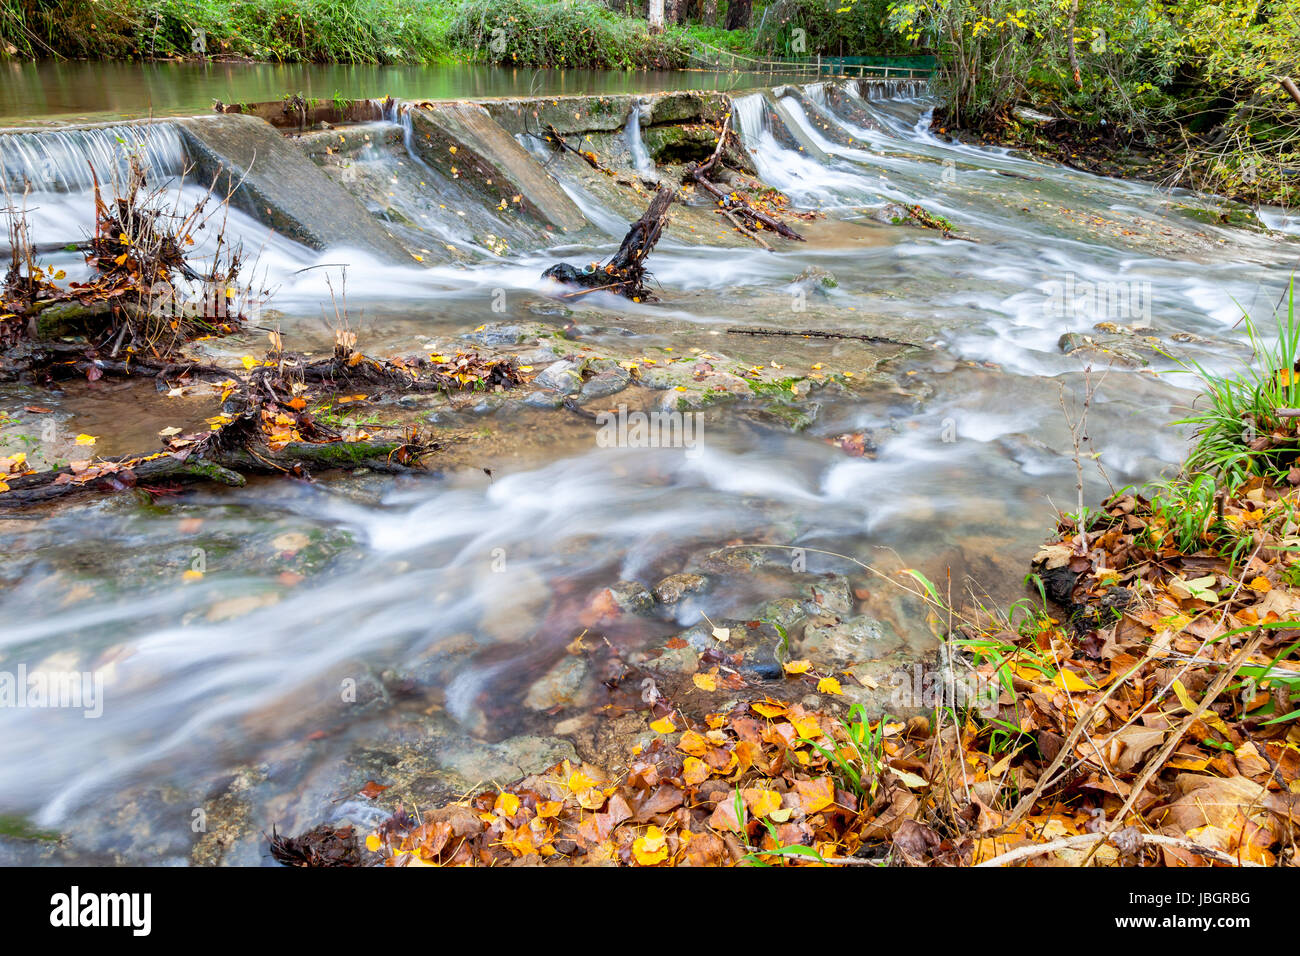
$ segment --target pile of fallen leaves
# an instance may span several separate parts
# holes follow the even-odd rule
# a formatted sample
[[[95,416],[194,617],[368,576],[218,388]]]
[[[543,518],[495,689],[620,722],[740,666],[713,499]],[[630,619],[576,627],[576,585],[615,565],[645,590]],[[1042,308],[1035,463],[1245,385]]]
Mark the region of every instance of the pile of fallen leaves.
[[[1059,540],[1040,550],[1035,566],[1049,596],[1068,610],[1064,627],[1049,619],[1026,635],[1001,634],[1011,652],[983,669],[1007,683],[996,722],[985,722],[979,740],[990,740],[1000,727],[1014,730],[1002,760],[983,743],[970,788],[979,809],[978,829],[1006,840],[1039,841],[1135,827],[1142,834],[1181,842],[1152,841],[1168,864],[1193,865],[1209,858],[1199,847],[1240,863],[1294,863],[1295,824],[1300,822],[1300,665],[1292,659],[1300,638],[1300,595],[1295,586],[1295,489],[1274,489],[1257,478],[1220,504],[1219,528],[1237,532],[1226,537],[1208,529],[1203,548],[1189,555],[1177,547],[1167,519],[1142,496],[1117,495],[1085,532],[1066,522]],[[1058,808],[1041,827],[1027,825],[1030,811],[1054,805]],[[1115,846],[1088,846],[1093,859],[1116,859]],[[1029,794],[1032,800],[1008,801],[1008,793]]]
[[[366,839],[367,848],[382,855],[388,866],[529,864],[724,865],[742,862],[843,862],[873,840],[886,851],[882,838],[890,833],[907,841],[908,815],[918,804],[909,787],[922,786],[918,761],[905,755],[908,735],[923,737],[930,724],[923,718],[887,726],[885,753],[879,774],[860,798],[832,773],[830,752],[848,744],[844,726],[829,715],[768,699],[710,716],[680,732],[670,716],[650,725],[660,735],[619,774],[567,761],[502,790],[488,789],[468,801],[426,812],[419,821],[400,811]]]

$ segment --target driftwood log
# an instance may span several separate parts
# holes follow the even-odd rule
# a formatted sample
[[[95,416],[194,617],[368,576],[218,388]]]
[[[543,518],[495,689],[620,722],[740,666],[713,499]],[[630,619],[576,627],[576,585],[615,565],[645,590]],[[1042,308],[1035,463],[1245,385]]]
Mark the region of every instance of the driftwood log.
[[[550,267],[543,273],[543,277],[579,287],[578,291],[567,293],[570,297],[603,290],[643,302],[654,298],[645,287],[646,268],[645,261],[659,239],[669,218],[669,209],[676,190],[671,186],[662,186],[655,194],[642,217],[633,223],[616,253],[604,263],[581,270],[569,263],[559,263]]]

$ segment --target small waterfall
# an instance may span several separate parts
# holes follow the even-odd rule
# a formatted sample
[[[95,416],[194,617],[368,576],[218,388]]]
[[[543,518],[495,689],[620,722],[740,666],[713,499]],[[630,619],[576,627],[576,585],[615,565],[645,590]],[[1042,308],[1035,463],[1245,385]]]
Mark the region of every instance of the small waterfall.
[[[751,147],[757,142],[760,135],[768,129],[768,121],[766,104],[761,94],[755,93],[733,99],[733,110],[739,135],[744,144]]]
[[[640,100],[630,112],[624,132],[627,145],[637,172],[644,176],[655,176],[655,166],[648,152],[641,134],[641,121],[649,118],[649,102]]]
[[[179,130],[171,123],[161,123],[0,135],[0,167],[6,186],[11,192],[20,193],[28,181],[36,192],[73,192],[93,187],[92,167],[101,185],[110,183],[114,176],[126,173],[129,152],[137,151],[156,179],[180,175],[184,171],[187,156]]]
[[[803,90],[810,100],[819,106],[824,107],[827,105],[825,83],[819,82],[806,85]]]
[[[852,91],[856,85],[856,91],[861,98],[870,101],[916,98],[927,94],[929,85],[927,80],[913,79],[883,80],[864,80],[846,82],[846,87]]]

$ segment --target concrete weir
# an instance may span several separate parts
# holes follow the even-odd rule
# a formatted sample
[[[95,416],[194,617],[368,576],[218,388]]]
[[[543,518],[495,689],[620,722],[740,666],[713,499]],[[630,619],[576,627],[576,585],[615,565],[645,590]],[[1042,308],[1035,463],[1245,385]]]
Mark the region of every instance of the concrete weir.
[[[458,179],[462,175],[472,175],[492,205],[515,203],[525,213],[563,233],[575,233],[587,226],[587,220],[575,204],[547,174],[544,168],[504,129],[494,121],[488,110],[478,103],[450,102],[407,107],[412,128],[411,149],[431,166]]]
[[[0,130],[1,169],[12,179],[54,180],[64,188],[88,188],[81,173],[94,164],[106,182],[117,150],[108,141],[142,143],[153,170],[172,177],[191,167],[190,179],[223,194],[231,188],[234,205],[287,237],[315,249],[346,246],[393,264],[464,262],[482,254],[503,255],[504,250],[605,242],[641,214],[656,180],[674,181],[688,163],[705,160],[715,149],[718,126],[730,112],[737,131],[770,134],[781,145],[824,164],[832,161],[793,114],[799,107],[824,137],[839,145],[858,145],[832,118],[837,113],[862,126],[876,126],[863,100],[919,94],[920,84],[884,79],[780,86],[741,92],[675,91],[634,94],[496,98],[471,101],[358,100],[347,104],[291,101],[225,107],[203,116],[140,122],[123,135],[118,126],[92,124],[48,130]],[[685,199],[668,225],[684,242],[704,234],[716,241],[747,241],[717,229],[713,204]],[[728,164],[753,172],[749,146],[731,142],[724,153]],[[598,170],[551,141],[549,129],[597,160]]]
[[[219,114],[177,120],[200,183],[215,182],[220,195],[235,185],[232,201],[239,208],[288,237],[318,250],[337,245],[357,248],[388,262],[412,262],[409,253],[345,190],[267,122],[252,116]]]

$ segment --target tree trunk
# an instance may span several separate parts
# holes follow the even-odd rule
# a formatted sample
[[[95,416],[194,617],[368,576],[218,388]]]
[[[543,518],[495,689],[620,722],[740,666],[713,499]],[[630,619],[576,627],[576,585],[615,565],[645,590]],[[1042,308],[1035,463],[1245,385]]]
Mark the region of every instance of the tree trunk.
[[[752,11],[752,0],[728,0],[727,16],[725,25],[728,30],[744,29],[750,27]]]
[[[718,0],[703,0],[701,20],[704,25],[711,27],[716,27],[718,19]]]
[[[647,11],[647,18],[649,22],[649,30],[652,34],[662,32],[664,28],[664,10],[665,0],[649,0]]]
[[[1076,89],[1082,90],[1081,73],[1077,56],[1075,40],[1075,32],[1077,16],[1079,5],[1079,0],[1072,0],[1070,9],[1066,34],[1067,42],[1068,57],[1073,79]]]

